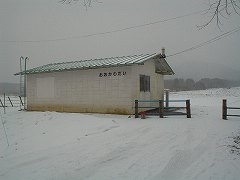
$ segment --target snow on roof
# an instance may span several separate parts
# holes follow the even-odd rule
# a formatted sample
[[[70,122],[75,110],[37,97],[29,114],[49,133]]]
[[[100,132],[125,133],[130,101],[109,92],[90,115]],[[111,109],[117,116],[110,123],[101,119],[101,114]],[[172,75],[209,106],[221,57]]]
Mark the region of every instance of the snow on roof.
[[[90,69],[107,67],[126,66],[126,65],[141,64],[150,59],[156,56],[160,55],[162,58],[161,54],[153,53],[151,54],[145,54],[128,56],[114,57],[106,58],[94,59],[77,61],[58,63],[54,63],[45,65],[30,69],[26,71],[26,74],[34,74],[38,73],[55,72],[75,70]],[[174,72],[173,71],[165,60],[161,61],[161,70],[156,73],[170,74],[174,74]],[[25,74],[24,70],[21,72],[14,74],[16,75]]]

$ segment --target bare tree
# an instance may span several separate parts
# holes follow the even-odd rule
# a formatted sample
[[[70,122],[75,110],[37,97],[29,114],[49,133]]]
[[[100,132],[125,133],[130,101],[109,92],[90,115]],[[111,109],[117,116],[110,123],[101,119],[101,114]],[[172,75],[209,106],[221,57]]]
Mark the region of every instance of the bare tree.
[[[226,18],[232,14],[232,13],[240,15],[240,0],[209,0],[209,8],[207,12],[207,14],[211,14],[211,16],[210,20],[206,23],[200,26],[197,26],[201,29],[207,26],[213,22],[215,21],[217,26],[220,28],[222,18]]]
[[[210,19],[204,24],[200,26],[197,27],[200,29],[201,29],[207,26],[215,21],[217,26],[220,28],[221,23],[221,19],[229,17],[232,13],[237,14],[240,16],[240,0],[209,0],[209,8],[206,14],[211,14]],[[70,4],[80,2],[84,3],[83,4],[86,8],[91,7],[93,2],[101,3],[100,1],[96,0],[60,0],[58,1],[64,4]]]
[[[82,2],[84,7],[86,7],[86,9],[89,7],[91,7],[93,2],[102,3],[100,1],[96,0],[61,0],[58,2],[65,4],[70,4],[80,2]]]

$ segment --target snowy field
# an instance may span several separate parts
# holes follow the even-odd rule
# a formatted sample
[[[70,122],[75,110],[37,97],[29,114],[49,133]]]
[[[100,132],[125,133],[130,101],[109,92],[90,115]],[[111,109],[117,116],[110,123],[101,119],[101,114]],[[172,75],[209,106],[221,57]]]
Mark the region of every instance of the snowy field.
[[[4,115],[1,107],[1,118],[5,125],[9,143],[8,147],[2,124],[0,130],[0,180],[111,180],[115,179],[142,180],[188,180],[192,179],[201,180],[240,180],[240,145],[238,140],[240,133],[240,118],[230,116],[227,121],[221,119],[222,98],[227,98],[229,106],[240,107],[240,88],[232,88],[230,89],[213,89],[201,91],[193,91],[170,93],[170,99],[191,99],[192,118],[188,119],[184,116],[173,116],[160,119],[156,117],[148,117],[144,119],[136,119],[132,117],[116,115],[86,114],[47,112],[24,112],[17,109],[7,108]],[[235,115],[240,112],[235,110]]]

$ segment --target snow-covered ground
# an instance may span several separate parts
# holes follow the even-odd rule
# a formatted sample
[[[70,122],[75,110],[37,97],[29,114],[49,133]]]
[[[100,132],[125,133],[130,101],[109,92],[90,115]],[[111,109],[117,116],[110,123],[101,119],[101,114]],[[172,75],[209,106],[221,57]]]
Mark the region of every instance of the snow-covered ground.
[[[8,147],[2,124],[0,130],[0,180],[72,180],[93,179],[100,180],[127,179],[168,180],[172,179],[183,180],[195,179],[200,180],[234,180],[240,180],[240,163],[239,142],[235,138],[240,135],[240,118],[230,116],[228,120],[221,120],[221,113],[222,99],[227,98],[229,106],[240,106],[240,88],[233,88],[229,89],[213,89],[202,91],[177,92],[169,94],[171,99],[191,99],[192,118],[188,119],[184,116],[173,116],[160,119],[156,117],[148,117],[144,119],[137,119],[133,117],[113,115],[45,112],[24,112],[8,107],[5,115],[1,109],[1,118],[4,123],[10,145]]]

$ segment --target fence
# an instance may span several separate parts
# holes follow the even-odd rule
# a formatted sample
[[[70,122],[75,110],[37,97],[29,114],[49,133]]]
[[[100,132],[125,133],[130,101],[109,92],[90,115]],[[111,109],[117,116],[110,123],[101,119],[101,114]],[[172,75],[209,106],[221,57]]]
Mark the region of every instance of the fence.
[[[223,99],[222,106],[222,119],[227,120],[227,116],[231,116],[240,117],[240,114],[228,114],[228,109],[235,110],[240,110],[240,108],[238,107],[228,107],[227,104],[227,100],[225,99]]]
[[[5,108],[8,107],[20,107],[20,111],[23,107],[24,109],[24,103],[21,96],[8,96],[5,94],[2,96],[0,96],[0,107],[3,107],[4,108],[4,112],[5,112]]]
[[[185,115],[188,117],[186,118],[191,118],[190,100],[135,100],[135,118],[138,118],[139,116],[139,109],[147,109],[158,110],[158,114],[160,118],[163,118],[165,114],[166,115]],[[185,102],[186,104],[186,106],[180,107],[179,106],[175,107],[170,107],[168,106],[164,107],[164,102],[168,102],[166,103],[169,104],[169,102],[177,102],[177,103],[181,102]],[[139,106],[139,103],[158,103],[158,106]],[[183,108],[186,109],[186,113],[172,112],[168,111],[171,109],[174,110],[181,109]]]

